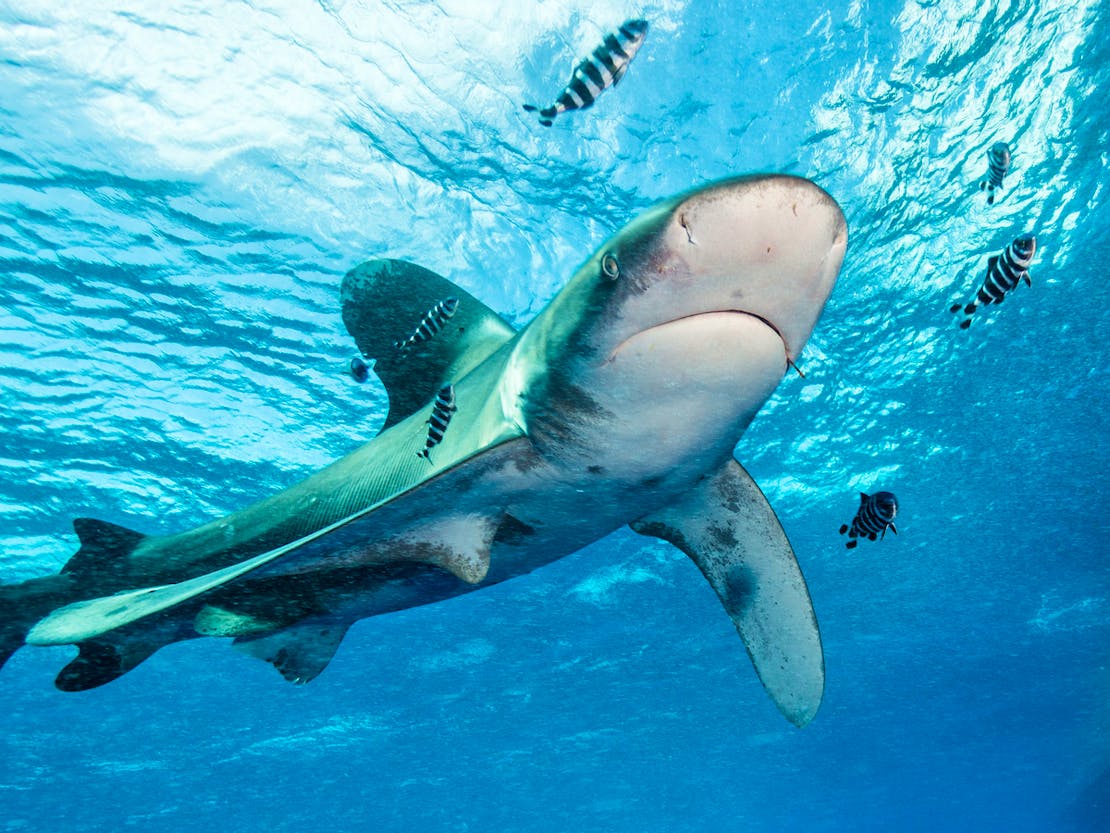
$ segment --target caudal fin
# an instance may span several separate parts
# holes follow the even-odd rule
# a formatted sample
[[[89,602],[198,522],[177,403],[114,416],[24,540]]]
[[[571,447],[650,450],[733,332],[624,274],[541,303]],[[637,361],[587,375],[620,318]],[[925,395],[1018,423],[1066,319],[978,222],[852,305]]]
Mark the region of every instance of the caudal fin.
[[[33,579],[17,584],[0,586],[0,668],[23,645],[28,632],[33,625],[52,611],[72,600],[73,582],[71,576],[60,574]]]
[[[99,583],[119,575],[121,562],[145,536],[140,533],[106,522],[79,517],[73,524],[81,545],[59,574],[31,579],[18,584],[0,585],[0,667],[23,645],[30,630],[41,620],[56,610],[78,600],[80,591],[92,584],[96,587],[96,596],[107,592]]]
[[[540,124],[546,127],[551,127],[553,123],[553,119],[559,113],[555,107],[549,107],[541,109],[538,106],[530,104],[524,104],[523,109],[528,112],[538,112]]]

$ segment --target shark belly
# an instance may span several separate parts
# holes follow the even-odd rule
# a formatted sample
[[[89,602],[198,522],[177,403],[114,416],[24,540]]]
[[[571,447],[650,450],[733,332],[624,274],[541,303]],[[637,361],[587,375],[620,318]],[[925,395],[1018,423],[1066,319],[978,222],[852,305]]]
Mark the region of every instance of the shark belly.
[[[306,585],[332,584],[329,575],[352,569],[363,571],[359,592],[345,593],[335,615],[365,617],[442,600],[525,574],[572,553],[676,500],[729,459],[736,441],[780,379],[785,363],[781,339],[764,322],[744,314],[721,312],[687,318],[637,335],[586,368],[576,368],[576,379],[592,377],[589,397],[579,388],[577,406],[568,405],[569,395],[550,396],[523,406],[529,436],[492,448],[479,460],[441,475],[356,522],[256,572],[263,585],[279,575]],[[426,564],[430,548],[471,548],[484,519],[498,518],[489,546],[488,571],[480,582],[468,583],[446,573],[442,582],[426,574],[443,570]],[[230,596],[255,596],[259,585],[250,580],[228,590]],[[414,570],[396,570],[386,566],[401,560],[423,563]],[[526,342],[505,364],[526,363]],[[689,357],[696,346],[703,359],[691,367]],[[659,371],[666,372],[666,384],[658,384]]]

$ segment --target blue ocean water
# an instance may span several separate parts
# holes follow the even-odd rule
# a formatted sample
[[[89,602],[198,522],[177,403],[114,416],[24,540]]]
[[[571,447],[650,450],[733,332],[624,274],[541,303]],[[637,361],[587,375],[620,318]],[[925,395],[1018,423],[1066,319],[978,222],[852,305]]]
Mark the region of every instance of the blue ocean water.
[[[807,729],[790,727],[765,695],[721,606],[692,563],[671,548],[624,531],[526,577],[448,602],[359,622],[321,678],[299,688],[214,639],[173,645],[115,683],[80,695],[56,692],[51,680],[72,649],[21,649],[1,671],[0,831],[346,830],[501,831],[1110,831],[1110,567],[1108,481],[1110,170],[1110,8],[1094,0],[1043,2],[617,2],[463,0],[156,4],[0,2],[0,565],[5,583],[56,571],[76,549],[70,518],[90,515],[151,533],[178,531],[229,512],[290,485],[373,436],[385,414],[384,392],[344,375],[352,347],[338,315],[341,275],[368,257],[407,257],[450,277],[520,325],[528,321],[607,235],[654,201],[710,179],[755,170],[810,176],[844,206],[851,237],[842,277],[800,362],[740,442],[736,452],[775,505],[808,580],[824,639],[828,681],[823,709]],[[592,108],[542,128],[519,105],[551,99],[606,30],[637,14],[653,27],[627,78]],[[1038,235],[1032,282],[964,332],[947,306],[971,296],[990,257],[1024,231]],[[854,513],[860,492],[884,488],[900,496],[899,535],[848,552],[836,529]],[[977,187],[991,142],[1010,141],[1015,159],[998,203],[989,207]]]

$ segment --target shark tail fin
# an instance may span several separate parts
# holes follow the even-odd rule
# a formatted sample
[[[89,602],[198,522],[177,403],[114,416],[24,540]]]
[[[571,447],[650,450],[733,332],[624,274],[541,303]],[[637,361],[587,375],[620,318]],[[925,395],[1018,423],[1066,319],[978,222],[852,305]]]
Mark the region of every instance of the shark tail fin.
[[[0,668],[23,645],[28,632],[35,623],[56,608],[72,600],[72,580],[68,575],[60,574],[33,579],[17,584],[0,586]]]
[[[115,572],[119,561],[131,553],[145,535],[110,523],[87,518],[77,518],[73,523],[81,545],[59,574],[31,579],[18,584],[0,586],[0,668],[23,645],[29,632],[35,624],[55,610],[73,602],[79,586],[88,580]],[[95,649],[82,647],[82,654],[66,668],[84,664],[91,668]]]

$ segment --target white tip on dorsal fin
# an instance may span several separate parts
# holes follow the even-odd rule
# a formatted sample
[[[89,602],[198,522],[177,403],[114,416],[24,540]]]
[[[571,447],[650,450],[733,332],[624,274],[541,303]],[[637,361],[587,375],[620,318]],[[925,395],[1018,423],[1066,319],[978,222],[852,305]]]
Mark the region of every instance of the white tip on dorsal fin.
[[[252,638],[240,637],[233,642],[233,646],[240,651],[274,665],[286,680],[299,684],[305,684],[320,674],[333,658],[351,623],[346,621],[311,621],[290,626],[265,636]]]

